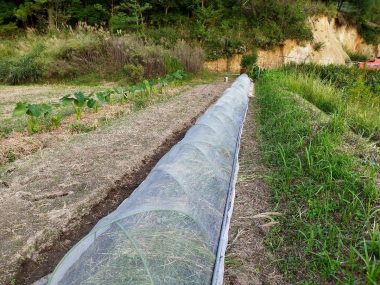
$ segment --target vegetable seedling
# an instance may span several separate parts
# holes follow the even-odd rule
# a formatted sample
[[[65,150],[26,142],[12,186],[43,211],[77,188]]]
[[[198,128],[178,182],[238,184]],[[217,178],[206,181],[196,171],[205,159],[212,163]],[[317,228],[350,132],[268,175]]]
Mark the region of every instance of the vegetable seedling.
[[[74,108],[76,115],[77,120],[81,119],[82,112],[83,110],[86,106],[88,102],[91,98],[89,96],[85,96],[83,92],[82,91],[78,91],[73,94],[74,95],[69,94],[64,96],[60,99],[65,105],[71,104]],[[91,101],[90,106],[94,106],[96,105],[92,102]]]
[[[28,123],[27,128],[30,134],[37,133],[40,129],[40,125],[38,121],[38,119],[42,116],[46,117],[47,116],[52,112],[52,108],[50,105],[42,103],[43,104],[31,104],[24,102],[18,102],[15,107],[14,111],[13,112],[13,116],[17,116],[26,115],[28,116]]]

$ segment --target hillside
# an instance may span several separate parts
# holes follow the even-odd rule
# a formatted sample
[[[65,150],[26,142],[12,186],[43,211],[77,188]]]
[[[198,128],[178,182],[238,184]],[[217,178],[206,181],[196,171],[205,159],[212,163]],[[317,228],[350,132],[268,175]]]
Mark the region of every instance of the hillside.
[[[122,83],[136,82],[143,77],[153,78],[181,69],[193,73],[199,71],[203,60],[209,62],[206,66],[213,70],[231,70],[237,73],[241,55],[259,48],[259,65],[272,68],[288,61],[344,64],[349,58],[348,53],[353,59],[374,56],[377,52],[375,47],[379,42],[379,0],[357,1],[311,1],[307,0],[282,2],[274,0],[237,2],[224,0],[212,1],[189,0],[185,1],[112,1],[30,0],[6,1],[0,3],[0,37],[4,39],[0,43],[0,82],[11,84],[44,81],[59,82],[79,77],[81,82],[97,81],[101,78]]]
[[[380,45],[366,43],[364,39],[358,31],[357,27],[347,22],[339,23],[338,18],[331,18],[323,16],[313,16],[308,18],[308,22],[311,28],[313,40],[300,42],[293,39],[287,39],[279,46],[269,49],[258,49],[257,53],[258,55],[257,64],[264,68],[270,68],[279,67],[288,63],[303,63],[332,64],[346,64],[351,61],[357,61],[358,56],[364,58],[373,58],[380,55]],[[223,58],[213,61],[206,62],[205,66],[211,70],[220,72],[229,70],[233,72],[239,72],[242,55],[238,54],[233,54],[230,59]]]

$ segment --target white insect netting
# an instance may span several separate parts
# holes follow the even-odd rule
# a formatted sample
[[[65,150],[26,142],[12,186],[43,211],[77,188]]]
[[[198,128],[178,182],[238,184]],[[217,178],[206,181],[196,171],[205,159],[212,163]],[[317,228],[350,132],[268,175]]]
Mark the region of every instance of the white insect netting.
[[[81,285],[114,284],[208,284],[212,282],[223,225],[226,218],[225,209],[234,181],[241,130],[246,112],[251,82],[247,75],[241,75],[213,106],[208,109],[189,130],[184,138],[169,151],[155,166],[142,184],[113,212],[99,221],[92,231],[70,250],[59,264],[49,279],[49,284]]]

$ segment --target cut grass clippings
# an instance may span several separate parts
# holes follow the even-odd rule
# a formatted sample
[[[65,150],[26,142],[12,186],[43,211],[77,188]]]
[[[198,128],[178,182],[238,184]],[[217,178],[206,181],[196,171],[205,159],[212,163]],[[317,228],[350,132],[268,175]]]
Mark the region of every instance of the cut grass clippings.
[[[285,215],[276,218],[279,224],[274,226],[265,244],[279,257],[278,266],[292,283],[309,284],[318,284],[328,282],[348,284],[378,284],[380,280],[380,267],[379,196],[379,190],[376,186],[375,181],[377,166],[364,163],[352,154],[343,151],[340,147],[344,135],[348,128],[342,113],[332,109],[330,121],[322,120],[315,115],[305,110],[291,92],[296,92],[303,96],[315,92],[314,98],[322,97],[332,90],[317,83],[306,88],[294,88],[297,78],[280,71],[269,71],[258,81],[257,88],[259,130],[262,154],[273,171],[270,182],[275,210]]]

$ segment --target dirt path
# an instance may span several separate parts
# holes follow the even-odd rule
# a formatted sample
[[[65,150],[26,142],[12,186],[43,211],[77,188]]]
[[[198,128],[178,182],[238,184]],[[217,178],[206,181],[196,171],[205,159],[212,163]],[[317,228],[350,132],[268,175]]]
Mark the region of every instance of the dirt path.
[[[270,190],[265,181],[265,176],[269,173],[263,164],[258,147],[254,110],[256,108],[255,99],[253,98],[250,103],[249,109],[243,131],[239,159],[240,166],[234,207],[229,235],[229,243],[227,251],[226,260],[225,284],[235,285],[252,284],[256,285],[263,284],[286,284],[283,277],[278,271],[273,263],[274,257],[265,246],[264,241],[266,234],[270,227],[270,220],[265,213],[271,212],[270,201]]]
[[[8,165],[0,177],[0,243],[0,284],[29,284],[51,271],[55,264],[70,247],[88,231],[98,219],[111,211],[135,189],[161,156],[182,137],[186,130],[203,111],[222,94],[228,85],[224,83],[197,86],[165,103],[155,105],[114,122],[91,133],[78,135],[69,140],[45,149]]]

